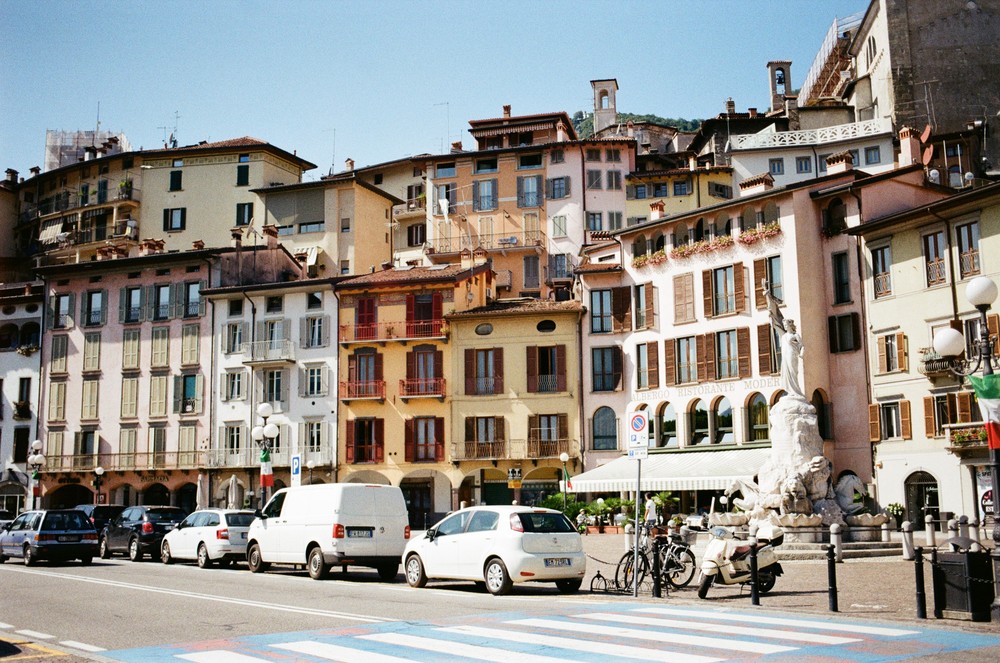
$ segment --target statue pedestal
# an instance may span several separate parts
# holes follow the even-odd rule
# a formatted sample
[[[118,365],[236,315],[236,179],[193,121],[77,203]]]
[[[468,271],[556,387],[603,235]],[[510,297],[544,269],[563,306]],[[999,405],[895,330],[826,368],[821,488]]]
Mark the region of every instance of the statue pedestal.
[[[881,542],[881,526],[859,526],[853,525],[845,530],[845,541],[850,542]]]
[[[829,529],[821,526],[782,526],[784,533],[786,543],[803,543],[814,544],[829,543]]]

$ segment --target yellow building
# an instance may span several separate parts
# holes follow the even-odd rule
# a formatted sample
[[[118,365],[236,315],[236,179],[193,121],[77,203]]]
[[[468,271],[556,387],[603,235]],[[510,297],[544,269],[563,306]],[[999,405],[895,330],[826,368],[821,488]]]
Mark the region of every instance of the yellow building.
[[[627,178],[626,195],[626,215],[630,226],[665,217],[681,214],[720,203],[733,198],[732,168],[728,166],[695,166],[689,168],[680,168],[632,171]]]

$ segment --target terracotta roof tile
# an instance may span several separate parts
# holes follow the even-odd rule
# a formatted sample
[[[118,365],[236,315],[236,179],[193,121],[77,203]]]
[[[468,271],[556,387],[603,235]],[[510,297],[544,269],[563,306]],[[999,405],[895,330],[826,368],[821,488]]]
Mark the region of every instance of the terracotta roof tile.
[[[405,285],[416,282],[452,282],[466,278],[490,268],[488,264],[478,265],[472,268],[467,268],[459,264],[447,264],[440,268],[423,266],[402,269],[398,268],[384,269],[361,275],[343,281],[338,285],[338,289],[349,289],[374,286]]]
[[[521,314],[555,313],[564,312],[580,312],[584,310],[581,302],[573,300],[561,302],[528,298],[517,298],[515,299],[499,299],[487,305],[464,311],[452,313],[446,317],[473,317],[485,315],[494,315],[498,313]]]

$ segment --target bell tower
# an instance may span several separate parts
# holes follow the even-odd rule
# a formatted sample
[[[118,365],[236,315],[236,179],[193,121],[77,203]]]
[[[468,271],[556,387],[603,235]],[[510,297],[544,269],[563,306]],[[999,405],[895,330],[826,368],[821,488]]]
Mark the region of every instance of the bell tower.
[[[594,133],[596,134],[605,128],[617,124],[616,95],[618,88],[616,79],[600,79],[591,81],[594,97]]]
[[[771,100],[771,112],[780,111],[785,108],[784,97],[791,94],[792,89],[790,71],[791,65],[791,61],[772,61],[767,63],[767,67],[769,72]]]

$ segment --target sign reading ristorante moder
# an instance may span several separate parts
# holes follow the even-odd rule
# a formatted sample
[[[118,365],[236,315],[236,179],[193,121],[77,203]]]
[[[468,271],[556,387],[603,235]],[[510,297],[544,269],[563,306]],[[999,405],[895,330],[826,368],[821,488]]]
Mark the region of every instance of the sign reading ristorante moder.
[[[649,390],[634,390],[631,395],[631,400],[636,401],[650,403],[681,398],[710,397],[716,395],[742,393],[747,394],[754,391],[761,391],[769,398],[772,390],[780,388],[780,381],[778,377],[768,377],[751,379],[704,383],[688,386],[671,387]]]

